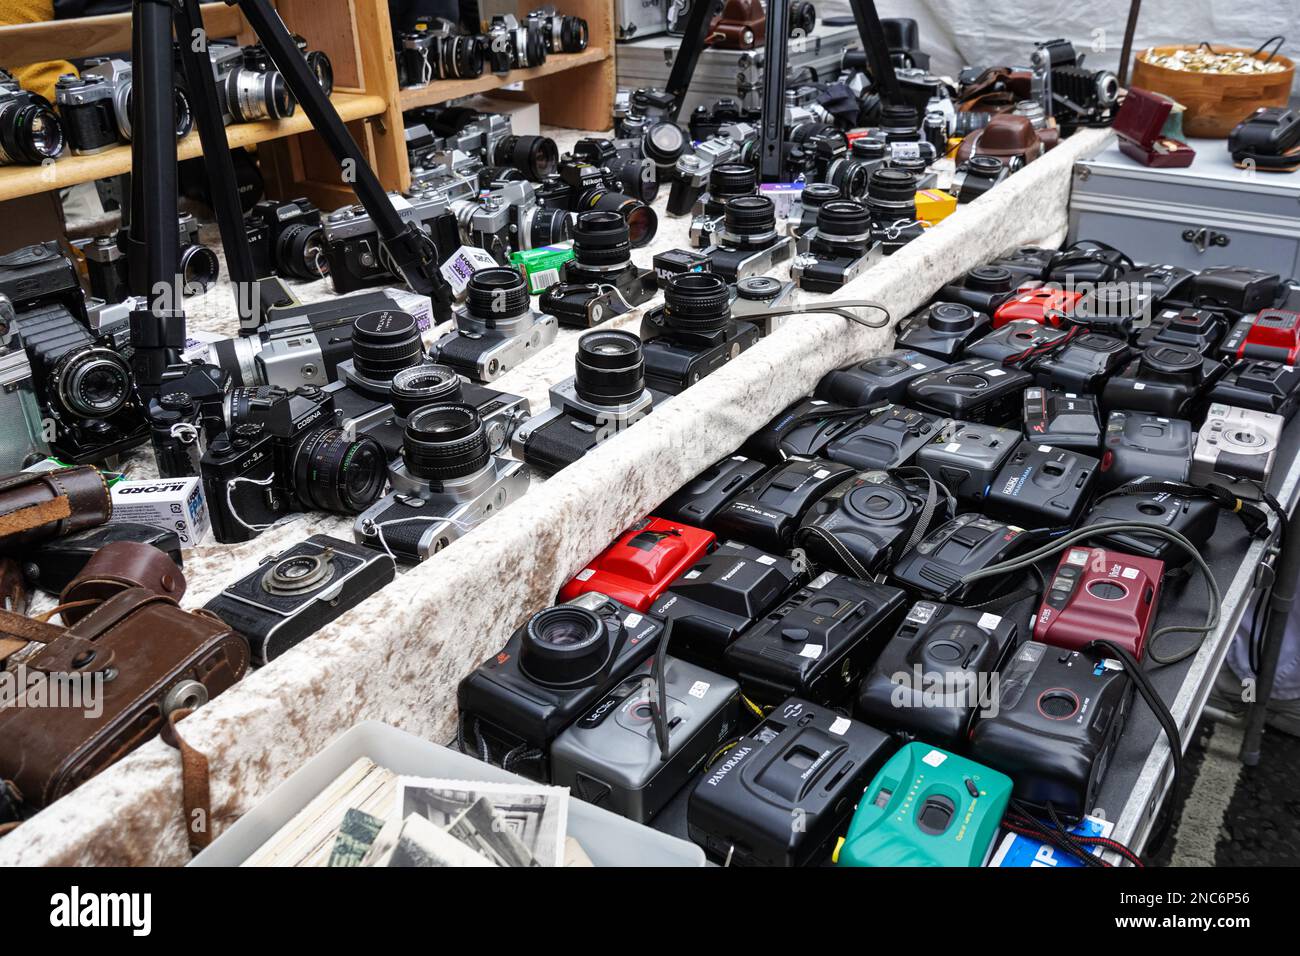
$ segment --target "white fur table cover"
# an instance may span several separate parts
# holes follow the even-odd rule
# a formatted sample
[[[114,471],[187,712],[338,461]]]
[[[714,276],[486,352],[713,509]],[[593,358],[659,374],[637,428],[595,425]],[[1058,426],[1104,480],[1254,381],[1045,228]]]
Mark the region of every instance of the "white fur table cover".
[[[471,668],[496,649],[529,614],[551,603],[559,587],[622,530],[711,463],[735,450],[753,430],[802,395],[827,371],[889,348],[891,332],[867,329],[832,315],[797,316],[745,353],[546,482],[536,482],[524,500],[395,581],[359,606],[186,719],[181,731],[210,761],[214,831],[233,821],[340,733],[364,718],[384,721],[426,738],[444,742],[454,733],[456,684]],[[177,865],[190,858],[182,820],[179,753],[155,739],[0,840],[0,865]],[[898,318],[917,308],[952,277],[1019,244],[1063,239],[1074,161],[1104,146],[1108,132],[1084,130],[873,268],[844,290],[842,297],[880,301]],[[186,565],[191,607],[205,600],[262,556],[318,530],[350,538],[350,521],[313,515],[277,526],[246,546],[197,549]],[[537,411],[546,406],[548,385],[571,374],[577,334],[562,332],[556,344],[494,384],[528,397]],[[669,248],[684,223],[661,220]],[[640,316],[634,313],[612,324],[634,327]]]

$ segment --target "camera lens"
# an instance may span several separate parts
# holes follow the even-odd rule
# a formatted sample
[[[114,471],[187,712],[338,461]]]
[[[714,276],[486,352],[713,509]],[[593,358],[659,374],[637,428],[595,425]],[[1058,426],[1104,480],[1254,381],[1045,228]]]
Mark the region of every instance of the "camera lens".
[[[276,254],[277,267],[281,273],[290,277],[306,280],[319,279],[328,273],[328,263],[325,256],[323,230],[319,224],[296,223],[283,230],[277,243]]]
[[[485,46],[480,37],[474,36],[453,37],[454,45],[452,55],[447,60],[455,71],[455,78],[476,78],[482,75],[485,67]]]
[[[55,364],[50,374],[60,403],[76,417],[96,419],[106,418],[121,410],[130,398],[132,387],[131,372],[124,359],[113,350],[106,348],[89,348],[66,353]]]
[[[995,178],[1000,175],[1004,167],[1004,163],[999,157],[984,155],[977,155],[969,159],[966,164],[970,172],[984,177]]]
[[[497,320],[513,318],[522,315],[529,309],[530,301],[528,286],[521,274],[510,268],[499,267],[480,270],[474,273],[468,284],[468,311],[474,318],[490,323]]]
[[[58,156],[64,149],[64,131],[58,116],[44,100],[34,96],[26,102],[12,96],[0,101],[0,166],[8,161],[36,165]]]
[[[975,320],[975,311],[969,306],[958,303],[941,302],[936,304],[929,309],[928,324],[932,329],[939,332],[954,333],[964,331],[973,327]]]
[[[397,309],[366,313],[353,320],[352,334],[354,367],[358,375],[371,380],[384,382],[391,381],[396,373],[423,361],[424,353],[420,331],[414,317]]]
[[[730,299],[728,286],[723,278],[713,273],[681,273],[669,279],[664,291],[664,320],[669,327],[682,332],[712,333],[724,329],[730,319]]]
[[[638,248],[644,246],[653,239],[657,230],[657,216],[651,207],[642,201],[621,193],[597,191],[590,195],[585,203],[586,208],[590,210],[612,211],[618,213],[626,221],[631,247]]]
[[[765,244],[775,239],[776,217],[774,204],[770,198],[763,196],[741,196],[726,201],[724,212],[724,222],[725,238],[740,245]]]
[[[1184,375],[1199,371],[1203,360],[1199,352],[1187,347],[1175,345],[1155,345],[1147,348],[1141,358],[1141,364],[1150,370],[1165,374]]]
[[[226,100],[232,113],[239,122],[247,122],[265,119],[280,119],[294,114],[296,104],[282,75],[277,71],[261,72],[246,66],[232,70],[226,77]]]
[[[887,105],[881,110],[880,128],[885,133],[887,142],[916,140],[920,138],[919,128],[920,118],[915,107],[907,105]]]
[[[527,243],[529,248],[537,248],[563,242],[570,238],[571,223],[569,214],[563,210],[543,207],[537,207],[530,211],[525,221],[526,229],[521,229],[521,241]]]
[[[322,51],[317,50],[306,53],[306,58],[309,68],[315,77],[323,92],[328,96],[332,95],[334,84],[334,76],[331,62],[328,56]]]
[[[804,186],[800,196],[800,200],[806,210],[817,210],[826,202],[841,198],[841,191],[837,186],[827,183],[811,183]]]
[[[527,135],[505,137],[498,145],[495,152],[494,160],[498,165],[509,166],[525,172],[529,179],[537,181],[543,180],[554,173],[558,167],[559,157],[558,148],[553,140],[544,136]]]
[[[687,136],[681,128],[672,122],[660,122],[648,127],[642,139],[642,151],[645,157],[651,160],[661,171],[674,167],[678,159],[684,152],[688,145]]]
[[[1014,283],[1014,279],[1010,270],[1004,267],[991,265],[973,268],[967,273],[964,284],[968,289],[979,291],[996,292],[1010,291]]]
[[[709,190],[715,201],[720,201],[733,197],[753,194],[757,188],[757,174],[753,167],[744,164],[726,163],[714,168],[710,177]]]
[[[215,285],[220,273],[220,262],[214,251],[202,245],[190,245],[182,249],[179,258],[179,266],[183,289],[194,287],[205,291]]]
[[[462,381],[450,366],[430,363],[421,363],[402,370],[394,375],[391,384],[393,406],[398,415],[405,418],[420,408],[435,403],[460,403],[462,399]]]
[[[843,159],[832,165],[832,172],[829,178],[831,183],[838,188],[840,194],[846,198],[861,199],[865,197],[868,191],[870,170],[866,165],[851,159]]]
[[[871,173],[868,191],[868,203],[875,209],[892,212],[914,207],[917,179],[912,171],[894,167],[878,168]]]
[[[579,339],[575,371],[575,388],[579,397],[595,405],[608,406],[628,405],[639,397],[644,389],[644,362],[640,337],[630,332],[617,330],[601,330],[584,334]]]
[[[382,491],[387,477],[387,457],[381,445],[371,436],[362,434],[354,440],[349,439],[341,428],[325,427],[309,433],[298,447],[294,462],[295,492],[309,509],[343,513],[358,513],[374,502]]]
[[[328,554],[317,555],[297,554],[276,561],[262,576],[261,585],[264,591],[271,594],[287,596],[299,595],[319,588],[333,579],[335,568]]]
[[[563,52],[570,53],[582,52],[587,48],[589,40],[589,25],[587,20],[576,16],[563,16],[560,37]]]
[[[532,67],[541,65],[546,62],[548,51],[548,46],[540,21],[531,18],[525,23],[526,38],[525,45],[527,60],[526,66]]]
[[[622,266],[630,260],[630,226],[618,212],[594,211],[579,215],[573,229],[574,256],[579,264],[585,266]]]
[[[818,211],[817,224],[818,234],[831,241],[851,244],[865,242],[869,235],[870,213],[864,204],[850,200],[837,199],[823,203]]]
[[[851,155],[856,159],[864,161],[875,161],[884,159],[887,151],[887,146],[885,142],[868,136],[864,136],[853,140],[850,146]]]
[[[542,683],[567,685],[581,683],[601,671],[611,651],[604,622],[600,616],[585,608],[572,605],[562,605],[542,610],[529,619],[522,644],[520,666],[534,679]]]
[[[778,295],[782,287],[781,281],[771,276],[749,276],[739,281],[736,286],[738,298],[750,301],[770,301]]]
[[[176,124],[176,138],[181,138],[188,134],[193,128],[193,115],[188,96],[183,89],[178,88],[174,89],[174,112]]]
[[[486,430],[476,409],[469,405],[457,403],[436,403],[416,410],[408,417],[403,439],[403,455],[407,469],[412,475],[433,482],[455,479],[477,472],[489,464],[490,452]]]

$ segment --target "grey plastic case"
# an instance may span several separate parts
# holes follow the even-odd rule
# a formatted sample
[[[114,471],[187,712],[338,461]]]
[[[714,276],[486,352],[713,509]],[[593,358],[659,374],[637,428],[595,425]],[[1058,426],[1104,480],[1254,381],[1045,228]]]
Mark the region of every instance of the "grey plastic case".
[[[990,483],[1021,439],[1020,433],[1012,429],[960,422],[920,449],[915,463],[963,501],[977,502],[982,500]]]

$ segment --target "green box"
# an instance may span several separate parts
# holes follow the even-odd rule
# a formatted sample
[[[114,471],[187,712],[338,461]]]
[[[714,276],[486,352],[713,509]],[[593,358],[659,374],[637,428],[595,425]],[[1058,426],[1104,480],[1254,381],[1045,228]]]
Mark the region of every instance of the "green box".
[[[513,252],[510,256],[511,263],[519,267],[528,281],[530,293],[537,294],[560,281],[561,266],[575,256],[570,246],[545,246],[538,248]]]

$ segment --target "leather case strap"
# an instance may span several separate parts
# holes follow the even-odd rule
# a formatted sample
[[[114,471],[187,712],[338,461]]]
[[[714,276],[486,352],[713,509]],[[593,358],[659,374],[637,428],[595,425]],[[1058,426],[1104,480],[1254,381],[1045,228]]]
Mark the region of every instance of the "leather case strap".
[[[22,472],[0,478],[0,547],[12,548],[104,524],[112,514],[111,494],[103,477],[93,466],[78,466],[45,472]]]

